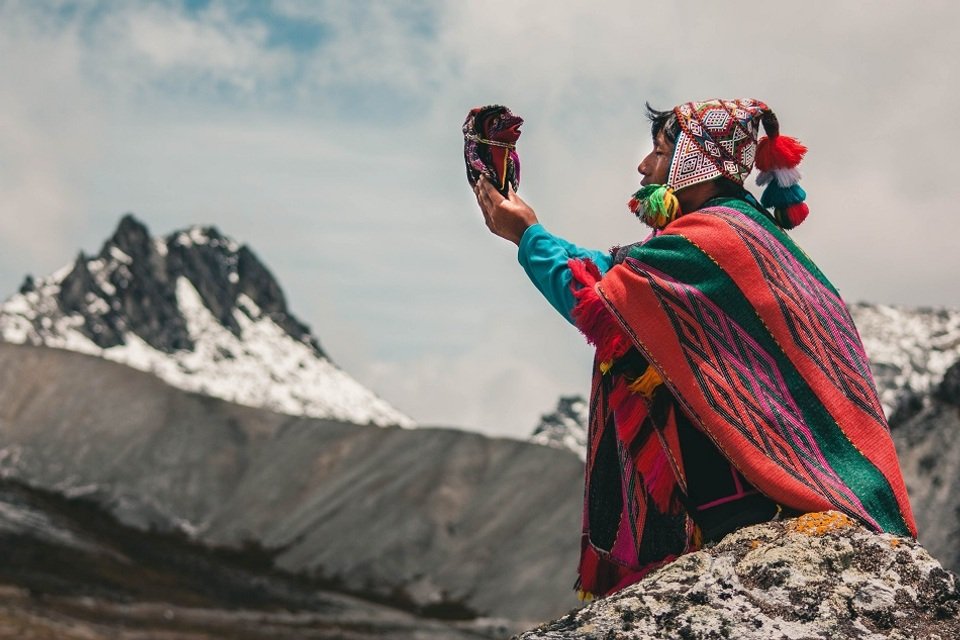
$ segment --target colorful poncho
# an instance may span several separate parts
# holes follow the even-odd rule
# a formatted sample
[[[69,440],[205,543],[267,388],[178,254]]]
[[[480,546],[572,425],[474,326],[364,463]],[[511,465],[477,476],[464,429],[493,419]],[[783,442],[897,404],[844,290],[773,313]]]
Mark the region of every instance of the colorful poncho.
[[[728,199],[676,219],[659,234],[625,252],[625,258],[602,278],[588,261],[571,261],[577,302],[573,315],[579,327],[598,349],[592,390],[579,587],[590,595],[605,595],[635,581],[651,569],[702,544],[695,509],[690,500],[681,441],[685,430],[705,435],[750,484],[773,503],[792,512],[840,511],[876,530],[915,537],[916,529],[893,445],[859,335],[840,295],[808,257],[765,215],[743,200]]]

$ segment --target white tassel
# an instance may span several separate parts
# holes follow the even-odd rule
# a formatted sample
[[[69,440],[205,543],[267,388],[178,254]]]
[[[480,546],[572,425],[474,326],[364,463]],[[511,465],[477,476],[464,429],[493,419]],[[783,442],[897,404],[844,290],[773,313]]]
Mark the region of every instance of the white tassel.
[[[765,185],[770,182],[775,178],[780,187],[788,187],[798,183],[802,177],[797,167],[791,168],[777,169],[767,172],[760,172],[756,179],[756,183],[761,186]]]
[[[801,175],[799,171],[796,167],[791,168],[777,169],[773,170],[774,175],[775,174],[778,184],[782,187],[788,187],[798,183],[801,179]]]

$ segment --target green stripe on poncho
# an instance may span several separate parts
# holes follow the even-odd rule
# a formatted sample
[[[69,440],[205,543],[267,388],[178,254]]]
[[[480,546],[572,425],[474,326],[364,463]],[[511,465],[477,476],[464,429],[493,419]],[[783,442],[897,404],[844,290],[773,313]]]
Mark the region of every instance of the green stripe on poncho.
[[[916,530],[892,441],[876,392],[860,337],[838,292],[788,235],[745,201],[727,200],[675,220],[659,235],[632,249],[627,258],[591,287],[578,293],[581,304],[575,314],[579,326],[598,347],[598,366],[605,367],[632,346],[652,365],[684,416],[705,433],[755,487],[777,503],[799,511],[839,510],[874,529],[915,536]],[[638,559],[614,550],[603,550],[602,559],[635,571],[644,569]],[[603,374],[598,370],[592,406],[605,408],[616,382],[602,384]],[[611,415],[591,416],[591,443],[610,425]],[[651,501],[642,495],[626,499],[629,510],[646,512],[647,504],[630,506],[630,501]],[[642,464],[621,464],[621,472],[645,474]],[[681,468],[673,464],[677,487],[685,486]],[[614,422],[619,433],[631,432],[628,426],[619,424],[620,411]],[[585,516],[585,538],[590,541],[589,518]],[[660,437],[671,459],[669,438]],[[643,533],[643,524],[629,527]],[[623,476],[623,487],[634,478]]]

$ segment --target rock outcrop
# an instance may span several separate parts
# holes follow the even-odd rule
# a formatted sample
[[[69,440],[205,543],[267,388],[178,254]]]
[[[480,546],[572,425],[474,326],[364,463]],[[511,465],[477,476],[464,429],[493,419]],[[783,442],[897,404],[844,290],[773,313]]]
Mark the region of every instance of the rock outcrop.
[[[905,640],[912,639],[946,640],[960,637],[960,591],[957,580],[913,540],[867,531],[840,513],[808,514],[796,519],[758,525],[730,534],[716,545],[685,556],[614,595],[516,637],[520,640],[590,640],[673,639],[700,640],[734,638],[738,640],[811,639]]]
[[[920,542],[951,571],[960,571],[960,361],[947,370],[942,381],[927,400],[925,409],[893,430],[893,434],[905,480],[918,525]]]
[[[931,392],[941,383],[948,368],[960,359],[960,310],[947,308],[912,308],[879,304],[856,303],[850,306],[850,311],[862,338],[880,398],[889,421],[894,428],[918,413],[927,405]]]

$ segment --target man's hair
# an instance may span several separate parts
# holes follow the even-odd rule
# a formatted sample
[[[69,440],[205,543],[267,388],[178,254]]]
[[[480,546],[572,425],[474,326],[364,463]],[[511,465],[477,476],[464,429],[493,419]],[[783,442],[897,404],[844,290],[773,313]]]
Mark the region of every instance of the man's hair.
[[[654,109],[647,101],[646,105],[647,117],[651,124],[651,134],[652,138],[656,139],[657,135],[662,131],[669,142],[675,143],[680,133],[680,125],[673,110],[665,111]]]

